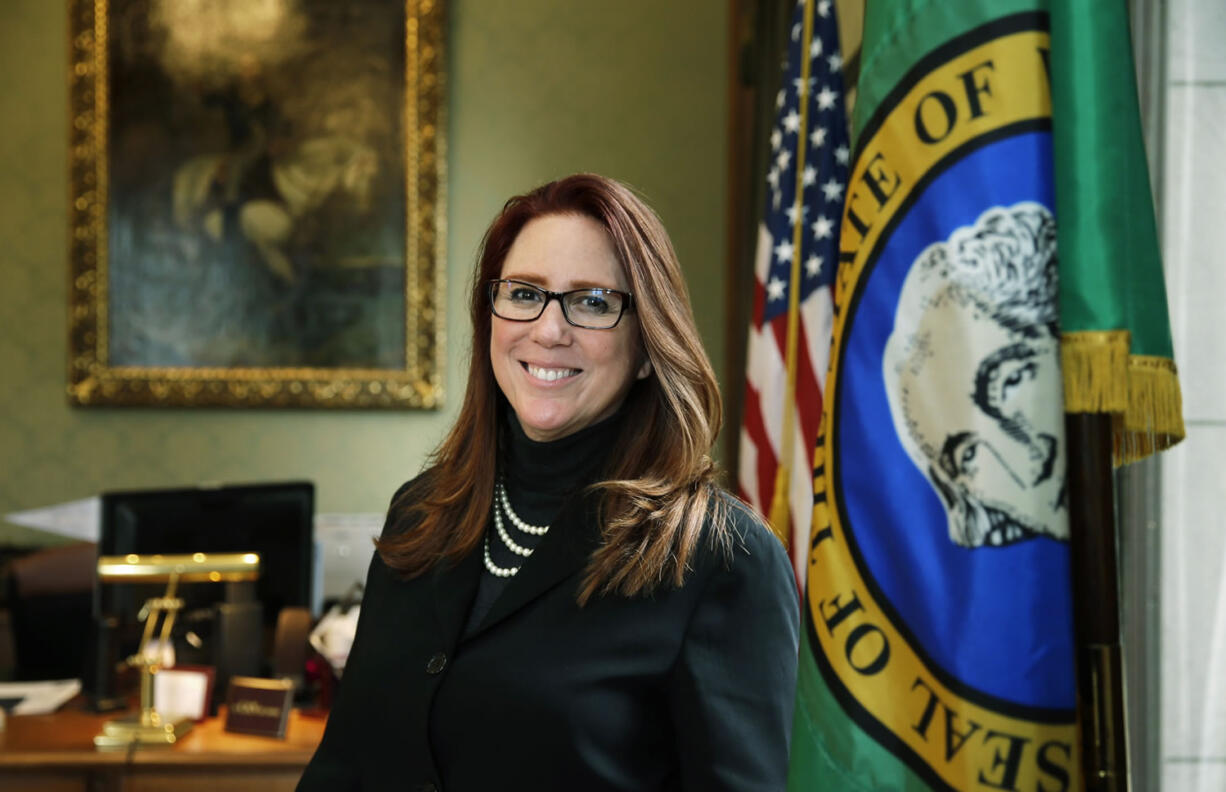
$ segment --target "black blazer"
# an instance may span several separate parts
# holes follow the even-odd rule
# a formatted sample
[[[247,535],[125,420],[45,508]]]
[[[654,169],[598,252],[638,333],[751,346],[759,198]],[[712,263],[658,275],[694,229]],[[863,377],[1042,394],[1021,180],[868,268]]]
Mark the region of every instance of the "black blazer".
[[[535,552],[509,582],[478,627],[461,637],[483,566],[479,549],[454,566],[405,582],[375,557],[371,564],[354,643],[323,739],[299,783],[298,790],[445,790],[449,792],[487,792],[491,790],[704,790],[785,790],[797,659],[799,611],[793,572],[780,543],[756,518],[734,503],[729,510],[738,539],[730,559],[704,544],[681,588],[663,587],[649,598],[600,597],[581,608],[574,601],[586,560],[599,539],[591,497],[569,502]]]

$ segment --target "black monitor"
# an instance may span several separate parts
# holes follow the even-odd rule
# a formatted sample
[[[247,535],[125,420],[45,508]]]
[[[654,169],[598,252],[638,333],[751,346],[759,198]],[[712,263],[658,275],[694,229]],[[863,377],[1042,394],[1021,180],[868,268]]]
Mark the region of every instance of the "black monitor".
[[[193,488],[113,492],[102,494],[98,555],[256,552],[261,557],[260,574],[253,591],[245,591],[238,598],[246,601],[241,621],[249,626],[255,618],[263,624],[259,653],[270,658],[272,639],[281,609],[293,606],[312,608],[314,487],[309,481]],[[95,618],[112,624],[113,653],[132,652],[138,613],[146,599],[163,594],[165,584],[98,583],[94,599]],[[212,630],[216,643],[225,638],[226,622],[218,608],[230,607],[234,617],[241,609],[226,600],[235,598],[235,584],[193,583],[179,586],[178,596],[186,601],[175,631],[179,635],[194,627],[207,640]],[[182,655],[192,651],[189,645],[175,641],[182,660],[199,661]],[[249,606],[252,594],[261,612],[256,615]]]
[[[228,553],[251,552],[260,553],[260,579],[256,584],[256,598],[264,607],[264,623],[275,628],[281,608],[292,606],[311,607],[311,592],[315,505],[315,486],[306,480],[280,483],[103,493],[98,555],[118,555],[154,553]],[[136,598],[135,586],[119,583],[100,586],[96,601],[102,614],[136,614],[144,600]],[[223,587],[213,584],[197,584],[212,587],[216,598],[223,596]]]

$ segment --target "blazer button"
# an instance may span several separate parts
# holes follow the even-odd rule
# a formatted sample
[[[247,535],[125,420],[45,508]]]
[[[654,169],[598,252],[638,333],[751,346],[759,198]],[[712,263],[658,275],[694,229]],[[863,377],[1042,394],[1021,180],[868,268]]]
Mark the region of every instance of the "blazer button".
[[[447,658],[444,652],[438,652],[430,657],[425,669],[428,674],[434,675],[439,673],[446,667]]]

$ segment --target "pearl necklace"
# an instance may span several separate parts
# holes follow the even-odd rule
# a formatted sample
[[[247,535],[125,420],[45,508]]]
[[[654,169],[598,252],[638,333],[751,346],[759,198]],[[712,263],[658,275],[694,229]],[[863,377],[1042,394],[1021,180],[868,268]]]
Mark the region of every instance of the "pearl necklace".
[[[515,542],[506,529],[502,520],[503,513],[518,530],[531,535],[542,536],[548,532],[550,525],[538,526],[529,524],[517,515],[511,507],[504,485],[501,480],[496,483],[493,516],[495,529],[503,544],[516,555],[526,558],[532,554],[534,548],[527,548]],[[490,541],[488,531],[484,537],[483,558],[486,569],[496,577],[505,578],[513,576],[519,571],[520,567],[500,567],[493,561],[490,551]]]
[[[524,532],[532,535],[543,536],[548,532],[550,526],[546,525],[542,526],[537,526],[529,524],[518,516],[511,507],[503,484],[500,480],[496,485],[496,495],[506,514],[509,519],[515,527]]]

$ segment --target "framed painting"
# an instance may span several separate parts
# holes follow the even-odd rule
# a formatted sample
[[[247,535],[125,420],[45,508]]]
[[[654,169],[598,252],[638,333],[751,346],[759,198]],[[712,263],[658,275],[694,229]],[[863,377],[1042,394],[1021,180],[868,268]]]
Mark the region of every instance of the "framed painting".
[[[441,400],[444,208],[444,0],[69,0],[71,27],[70,219],[70,400],[77,405],[336,407],[435,407]]]

